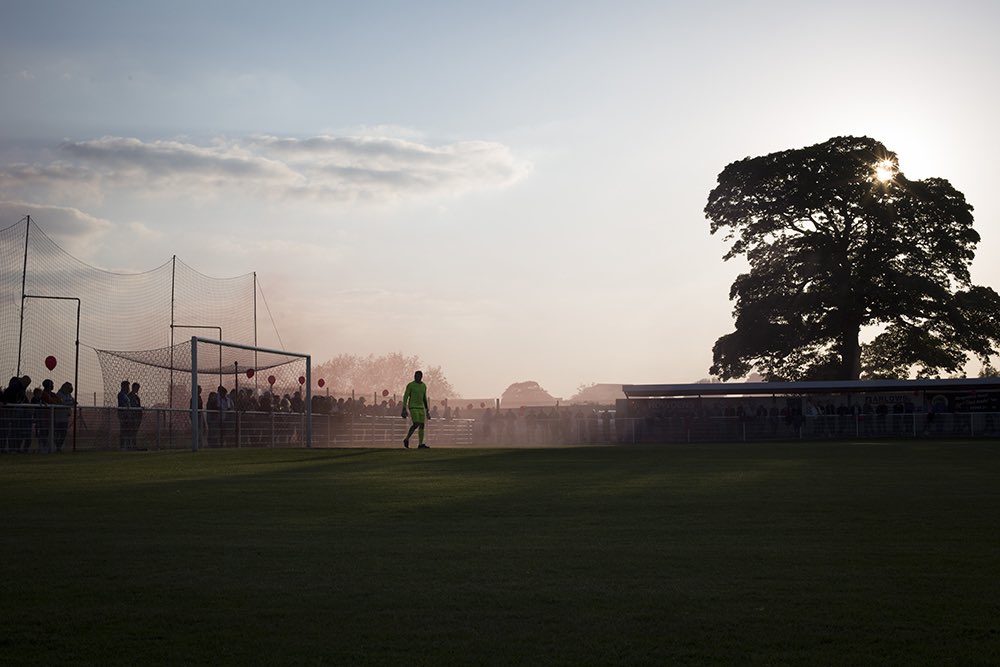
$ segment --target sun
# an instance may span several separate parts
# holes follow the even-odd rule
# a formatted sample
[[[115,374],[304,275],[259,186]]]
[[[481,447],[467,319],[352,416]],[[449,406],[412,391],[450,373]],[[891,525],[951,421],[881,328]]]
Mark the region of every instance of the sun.
[[[876,163],[874,167],[874,176],[876,180],[882,183],[886,183],[892,180],[895,176],[897,172],[895,163],[889,159],[885,159]]]

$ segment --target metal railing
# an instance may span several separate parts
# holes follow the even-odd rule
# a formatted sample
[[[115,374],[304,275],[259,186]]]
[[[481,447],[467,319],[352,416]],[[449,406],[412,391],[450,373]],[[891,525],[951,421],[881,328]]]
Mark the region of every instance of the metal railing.
[[[981,438],[1000,437],[1000,413],[983,412],[955,413],[937,413],[916,412],[902,413],[846,415],[722,417],[673,416],[617,419],[616,436],[621,443],[690,442],[713,442],[797,440],[952,438]]]
[[[71,407],[21,404],[0,406],[0,452],[57,452],[61,451],[190,449],[192,441],[191,412],[183,409],[154,408],[130,409],[110,407],[78,407],[74,429]],[[306,447],[306,419],[303,413],[273,412],[227,412],[201,411],[200,448]],[[410,423],[397,417],[356,414],[312,414],[312,447],[399,447]],[[428,423],[428,443],[455,447],[472,444],[473,420],[452,420],[436,419]]]
[[[511,411],[498,417],[481,418],[475,422],[474,438],[477,444],[502,447],[511,446],[549,447],[617,444],[620,440],[615,421],[606,411],[603,416],[591,411],[574,411],[564,410],[560,415],[530,416]]]
[[[531,418],[525,416],[487,419],[433,419],[428,423],[427,440],[433,446],[525,446],[546,447],[685,442],[747,442],[809,440],[948,438],[1000,438],[1000,413],[902,413],[847,415],[730,417],[681,415],[625,418],[608,411],[602,414]],[[190,449],[192,433],[190,412],[182,409],[148,408],[137,410],[108,407],[79,407],[74,418],[72,407],[22,404],[0,406],[0,452],[56,452],[65,451]],[[284,412],[201,412],[201,448],[265,448],[306,446],[305,414]],[[339,414],[312,414],[312,447],[400,447],[410,422],[394,416],[343,413]]]

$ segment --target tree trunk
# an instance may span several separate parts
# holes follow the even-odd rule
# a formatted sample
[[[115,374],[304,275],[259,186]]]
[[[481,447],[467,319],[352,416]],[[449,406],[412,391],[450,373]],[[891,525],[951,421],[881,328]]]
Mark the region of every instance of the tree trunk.
[[[846,380],[856,380],[860,378],[861,368],[861,348],[859,340],[860,334],[860,324],[851,324],[846,326],[842,334],[841,347],[842,364],[841,365],[841,379]]]

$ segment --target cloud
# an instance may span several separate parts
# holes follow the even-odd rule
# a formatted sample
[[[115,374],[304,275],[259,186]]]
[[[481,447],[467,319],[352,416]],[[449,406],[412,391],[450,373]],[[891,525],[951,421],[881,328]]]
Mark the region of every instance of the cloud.
[[[353,129],[342,133],[351,136],[383,137],[398,138],[408,138],[414,140],[421,139],[425,137],[424,133],[413,128],[391,124],[378,124],[374,125],[360,125]],[[323,134],[336,134],[339,132],[333,131],[327,131]]]
[[[99,239],[113,229],[114,225],[109,221],[86,213],[75,208],[31,203],[22,201],[0,200],[0,220],[14,225],[27,214],[43,223],[45,233],[70,254],[87,255]]]
[[[248,153],[237,145],[221,143],[208,147],[173,141],[144,142],[133,138],[105,137],[100,139],[80,142],[64,142],[60,151],[83,168],[97,172],[105,182],[132,187],[147,187],[153,189],[176,188],[217,187],[238,185],[242,188],[286,186],[294,184],[298,176],[284,164],[261,156]]]
[[[161,240],[164,236],[162,231],[156,230],[151,228],[145,224],[140,222],[132,222],[127,224],[127,229],[135,235],[135,236],[145,240],[156,241]]]
[[[78,203],[82,201],[92,202],[100,199],[100,174],[94,169],[61,161],[54,161],[43,164],[30,164],[18,163],[0,166],[0,197],[5,198],[30,199],[44,199],[51,203],[73,202]]]
[[[292,262],[299,266],[304,262],[328,262],[343,255],[337,248],[329,248],[311,241],[298,241],[276,238],[255,239],[251,238],[234,238],[230,235],[219,235],[207,239],[206,243],[220,252],[229,255],[250,256],[265,262],[285,263]]]
[[[205,146],[181,141],[151,141],[111,136],[92,140],[63,142],[58,151],[58,160],[42,164],[0,164],[0,193],[10,194],[45,191],[62,196],[71,189],[88,188],[106,196],[113,189],[126,189],[132,193],[198,197],[231,196],[236,193],[279,199],[386,203],[433,196],[457,196],[471,191],[503,187],[515,182],[530,172],[531,164],[516,158],[507,146],[494,142],[466,141],[435,146],[408,139],[379,136],[321,136],[302,138],[261,136],[240,140],[219,139]]]

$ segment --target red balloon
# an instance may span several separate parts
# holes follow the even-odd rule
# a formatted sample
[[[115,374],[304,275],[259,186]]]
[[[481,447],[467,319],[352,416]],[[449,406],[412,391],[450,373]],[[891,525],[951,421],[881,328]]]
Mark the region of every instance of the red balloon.
[[[275,376],[271,375],[267,378],[269,384],[273,386],[275,384],[276,380]]]
[[[46,357],[44,362],[47,369],[51,371],[56,367],[57,363],[57,359],[52,355]]]
[[[389,395],[389,390],[384,388],[382,394],[384,397]]]
[[[252,369],[247,369],[246,374],[246,375],[248,379],[253,377],[255,373],[256,372]]]
[[[321,377],[318,381],[318,385],[321,389],[325,384],[325,380],[322,378]]]
[[[304,376],[300,376],[298,379],[300,385],[303,385],[305,382],[306,381]]]

